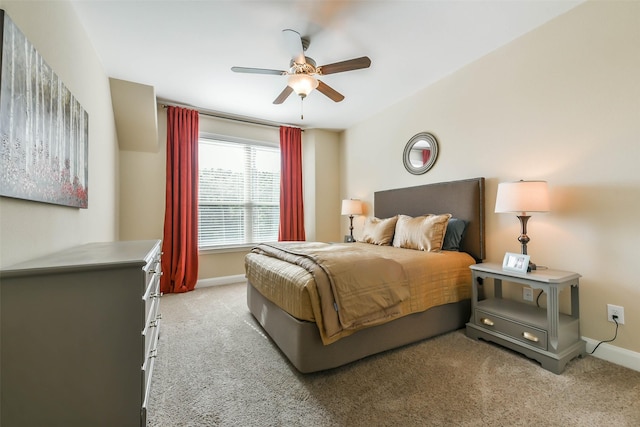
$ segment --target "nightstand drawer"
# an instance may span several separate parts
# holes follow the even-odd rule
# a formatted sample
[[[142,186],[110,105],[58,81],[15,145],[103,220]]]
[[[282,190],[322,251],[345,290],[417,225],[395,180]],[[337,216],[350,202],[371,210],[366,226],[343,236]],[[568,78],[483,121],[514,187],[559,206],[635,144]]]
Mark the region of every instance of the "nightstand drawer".
[[[500,317],[488,312],[477,309],[475,311],[475,324],[483,328],[503,334],[543,350],[547,350],[547,335],[546,331],[529,326]]]

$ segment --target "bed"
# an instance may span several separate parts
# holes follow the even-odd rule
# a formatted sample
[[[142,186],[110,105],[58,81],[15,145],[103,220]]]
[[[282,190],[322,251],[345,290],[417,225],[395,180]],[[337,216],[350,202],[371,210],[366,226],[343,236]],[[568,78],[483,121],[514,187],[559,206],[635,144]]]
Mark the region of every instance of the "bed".
[[[365,243],[291,243],[291,248],[265,245],[261,245],[246,256],[245,263],[247,274],[247,302],[250,312],[296,369],[304,374],[338,367],[365,357],[462,328],[470,317],[471,276],[468,266],[485,258],[484,218],[484,177],[374,192],[374,216],[381,219],[396,218],[416,218],[431,213],[432,217],[450,215],[452,219],[465,221],[466,227],[458,251],[419,251]],[[328,310],[321,306],[329,304],[326,296],[319,298],[324,279],[288,256],[312,250],[313,258],[327,258],[328,263],[341,257],[360,256],[354,264],[372,266],[371,257],[379,255],[391,264],[367,276],[365,271],[350,275],[352,280],[365,278],[364,286],[377,280],[396,280],[396,275],[378,279],[381,271],[394,271],[394,263],[410,263],[402,267],[404,276],[398,278],[383,299],[389,304],[382,316],[354,318],[353,327],[341,329],[344,325],[342,314],[347,312],[347,296],[332,302],[338,313],[338,331],[329,331],[331,323]],[[413,275],[419,267],[422,276],[446,278],[447,284],[443,291],[422,291]],[[448,265],[447,271],[419,266],[422,261],[416,261],[413,256],[421,256],[452,260],[438,265]],[[286,250],[288,255],[281,258],[276,257],[270,252]],[[362,298],[356,293],[356,300],[365,302],[366,296]],[[379,284],[375,283],[370,287],[377,288]],[[336,302],[340,303],[339,311]]]

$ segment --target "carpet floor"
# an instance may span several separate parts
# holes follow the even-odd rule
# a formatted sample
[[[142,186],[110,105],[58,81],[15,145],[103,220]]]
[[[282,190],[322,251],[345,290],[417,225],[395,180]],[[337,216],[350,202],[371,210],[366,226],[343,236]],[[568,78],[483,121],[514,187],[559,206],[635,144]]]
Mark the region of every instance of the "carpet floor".
[[[148,413],[148,426],[499,426],[640,426],[640,373],[590,356],[574,360],[568,364],[562,375],[556,375],[541,368],[539,364],[519,354],[490,343],[469,339],[462,330],[370,357],[336,369],[312,374],[300,374],[286,359],[253,318],[246,307],[246,284],[200,288],[190,293],[166,295],[161,298],[162,320],[158,355],[153,375]]]

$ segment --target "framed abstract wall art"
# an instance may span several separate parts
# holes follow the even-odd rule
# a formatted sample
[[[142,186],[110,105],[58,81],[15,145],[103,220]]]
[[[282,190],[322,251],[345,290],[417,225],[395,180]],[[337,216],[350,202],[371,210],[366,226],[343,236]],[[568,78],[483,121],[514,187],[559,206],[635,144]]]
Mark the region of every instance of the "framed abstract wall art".
[[[88,208],[88,115],[74,96],[4,11],[0,10],[0,103],[0,196],[81,208]]]

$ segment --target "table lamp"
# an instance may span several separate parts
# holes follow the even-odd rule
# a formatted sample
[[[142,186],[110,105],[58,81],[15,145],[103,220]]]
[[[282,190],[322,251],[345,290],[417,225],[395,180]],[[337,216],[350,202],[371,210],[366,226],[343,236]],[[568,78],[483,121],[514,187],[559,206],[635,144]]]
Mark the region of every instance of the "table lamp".
[[[353,219],[354,215],[362,215],[362,204],[360,200],[350,199],[346,199],[342,201],[341,215],[349,215],[350,223],[350,228],[349,226],[350,234],[347,236],[345,236],[345,242],[355,242],[353,235]]]
[[[521,235],[517,238],[521,245],[521,253],[527,256],[527,245],[530,239],[527,235],[527,223],[530,217],[529,212],[549,212],[550,205],[547,181],[521,181],[514,182],[499,183],[496,200],[495,213],[516,213],[521,225]],[[530,261],[528,271],[534,270],[538,267]]]

